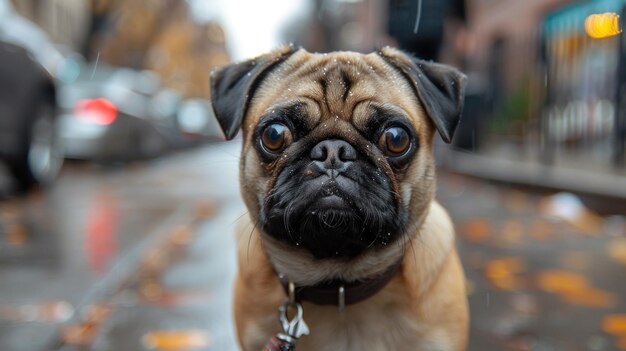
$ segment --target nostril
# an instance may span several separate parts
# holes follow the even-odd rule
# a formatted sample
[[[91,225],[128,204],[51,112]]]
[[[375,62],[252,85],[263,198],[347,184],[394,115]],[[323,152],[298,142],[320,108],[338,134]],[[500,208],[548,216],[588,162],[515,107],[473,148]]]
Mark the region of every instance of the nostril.
[[[357,159],[357,154],[355,149],[348,142],[341,140],[333,139],[331,140],[326,140],[322,141],[313,147],[310,153],[310,158],[315,161],[319,161],[326,162],[332,166],[349,161],[353,161]]]
[[[356,151],[352,146],[347,143],[344,144],[346,145],[341,145],[339,151],[339,155],[338,155],[340,160],[345,162],[346,161],[352,161],[356,160]]]
[[[310,156],[311,160],[322,161],[326,160],[328,154],[326,146],[322,144],[318,144],[311,151]]]

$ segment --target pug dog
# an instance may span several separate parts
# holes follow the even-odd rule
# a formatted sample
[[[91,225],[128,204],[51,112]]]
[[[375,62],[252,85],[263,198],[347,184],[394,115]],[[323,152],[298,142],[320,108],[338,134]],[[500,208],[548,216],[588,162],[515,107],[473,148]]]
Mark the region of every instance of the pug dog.
[[[282,331],[277,310],[288,298],[300,304],[310,334],[299,339],[296,350],[465,350],[467,341],[468,313],[464,274],[456,251],[453,226],[445,210],[435,200],[435,168],[432,151],[435,131],[447,142],[451,141],[462,112],[465,76],[453,67],[420,60],[393,48],[385,48],[369,54],[350,52],[314,53],[289,45],[253,59],[218,69],[211,76],[213,109],[226,138],[231,139],[242,129],[243,143],[240,161],[240,190],[248,212],[238,223],[238,275],[235,282],[234,313],[239,342],[243,350],[261,351],[271,338]]]

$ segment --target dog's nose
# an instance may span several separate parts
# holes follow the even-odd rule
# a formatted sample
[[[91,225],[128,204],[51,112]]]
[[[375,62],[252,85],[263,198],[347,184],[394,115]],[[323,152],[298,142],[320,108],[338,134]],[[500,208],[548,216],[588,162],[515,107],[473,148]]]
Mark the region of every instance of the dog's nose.
[[[313,147],[310,153],[310,158],[317,164],[327,169],[341,169],[357,159],[357,153],[353,146],[343,140],[337,139],[323,140]]]

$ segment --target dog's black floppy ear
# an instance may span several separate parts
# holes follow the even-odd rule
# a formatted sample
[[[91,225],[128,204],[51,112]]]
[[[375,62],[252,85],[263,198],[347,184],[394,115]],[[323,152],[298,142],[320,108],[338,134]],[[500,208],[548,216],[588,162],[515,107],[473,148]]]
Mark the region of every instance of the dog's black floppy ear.
[[[411,83],[419,100],[445,142],[450,143],[461,118],[463,107],[466,76],[456,69],[450,66],[426,61],[415,58],[396,49],[385,48],[377,52],[387,62],[398,69]]]
[[[211,73],[211,100],[214,113],[227,140],[231,139],[236,135],[242,124],[250,100],[253,96],[255,90],[264,78],[271,70],[291,56],[298,48],[292,44],[275,50],[267,54],[239,63],[231,64],[217,69]]]

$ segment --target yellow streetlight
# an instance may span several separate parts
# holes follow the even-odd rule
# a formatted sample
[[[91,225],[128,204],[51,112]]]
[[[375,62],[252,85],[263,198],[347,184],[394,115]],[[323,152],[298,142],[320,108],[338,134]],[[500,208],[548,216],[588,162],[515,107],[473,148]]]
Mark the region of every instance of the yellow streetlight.
[[[620,27],[619,18],[620,16],[618,14],[611,12],[599,14],[592,14],[587,17],[584,24],[585,30],[588,35],[593,38],[597,39],[604,38],[620,34],[622,31]]]

